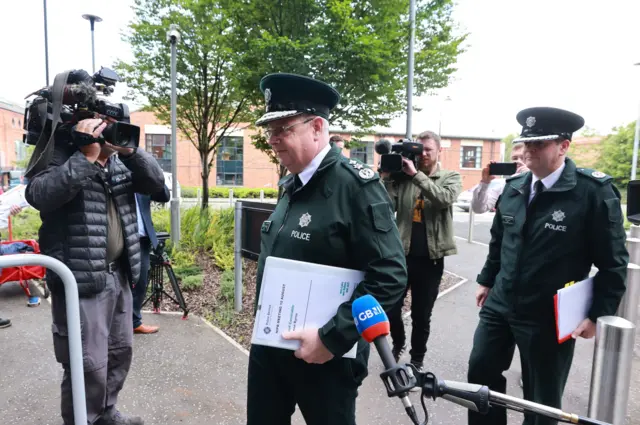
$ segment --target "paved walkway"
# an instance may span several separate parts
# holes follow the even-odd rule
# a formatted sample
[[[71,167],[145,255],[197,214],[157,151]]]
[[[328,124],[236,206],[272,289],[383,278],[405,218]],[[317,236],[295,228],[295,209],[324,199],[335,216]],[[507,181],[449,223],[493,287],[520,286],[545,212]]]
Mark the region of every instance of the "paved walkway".
[[[120,408],[124,411],[144,415],[148,425],[167,425],[244,424],[246,393],[247,355],[196,316],[182,322],[179,316],[146,314],[145,322],[162,326],[159,334],[135,337],[134,359],[130,374],[120,398]],[[17,284],[0,285],[0,316],[11,318],[14,324],[11,328],[0,330],[0,389],[0,418],[3,425],[33,424],[60,425],[58,413],[60,369],[53,356],[50,328],[49,304],[45,301],[38,308],[26,308],[26,300]],[[458,240],[459,255],[446,260],[445,269],[469,279],[466,283],[441,297],[435,306],[426,367],[442,379],[465,381],[468,357],[477,320],[477,309],[474,304],[475,278],[486,256],[487,247]],[[382,366],[373,346],[369,374],[360,391],[357,410],[358,423],[365,425],[411,424],[399,400],[388,398],[379,376]],[[584,415],[587,411],[594,340],[579,340],[564,400],[564,410]],[[429,401],[430,425],[466,425],[466,410],[445,400]],[[629,413],[640,418],[640,358],[634,357]],[[511,369],[507,373],[509,394],[519,397],[523,394],[516,381],[519,376],[519,358],[517,354]],[[512,413],[510,423],[521,424],[522,417],[519,413]],[[422,415],[418,393],[410,396]],[[303,424],[300,414],[295,414],[293,424]]]

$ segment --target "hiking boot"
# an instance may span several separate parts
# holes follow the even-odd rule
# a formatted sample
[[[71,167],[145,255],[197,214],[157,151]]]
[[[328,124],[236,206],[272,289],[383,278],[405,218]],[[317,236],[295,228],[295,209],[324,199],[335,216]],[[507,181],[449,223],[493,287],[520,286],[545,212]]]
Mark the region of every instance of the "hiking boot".
[[[10,326],[11,326],[11,321],[8,319],[4,319],[0,318],[0,329],[2,328],[6,328]]]
[[[406,346],[399,347],[395,346],[392,349],[392,353],[396,363],[399,363],[399,360],[403,353],[404,353]]]
[[[127,416],[121,413],[117,409],[113,408],[105,411],[105,413],[95,425],[144,425],[144,422],[142,418],[135,416]]]

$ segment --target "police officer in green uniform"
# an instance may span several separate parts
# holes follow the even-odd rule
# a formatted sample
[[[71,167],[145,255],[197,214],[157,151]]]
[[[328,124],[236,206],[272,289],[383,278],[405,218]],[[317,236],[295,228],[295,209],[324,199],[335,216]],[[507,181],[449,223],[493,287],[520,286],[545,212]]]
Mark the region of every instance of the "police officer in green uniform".
[[[403,248],[394,219],[390,200],[376,172],[360,162],[342,156],[338,147],[329,145],[328,117],[341,97],[336,90],[319,80],[297,75],[279,73],[268,75],[261,80],[260,87],[265,97],[267,111],[255,124],[266,127],[268,142],[290,174],[282,179],[283,193],[269,219],[263,223],[256,292],[259,293],[266,257],[272,256],[363,271],[365,276],[356,289],[352,299],[371,293],[387,311],[400,299],[406,286],[407,274]],[[355,403],[358,388],[367,374],[369,345],[360,338],[352,318],[351,301],[340,305],[336,315],[319,329],[306,329],[285,334],[284,338],[301,340],[300,348],[295,351],[256,345],[251,346],[249,362],[247,425],[289,425],[296,403],[308,425],[355,425]],[[347,359],[342,356],[358,342],[356,359]]]
[[[524,142],[524,161],[530,172],[509,178],[497,205],[497,210],[492,226],[488,257],[477,279],[479,286],[476,296],[478,305],[482,307],[469,362],[468,382],[487,385],[494,391],[506,393],[506,380],[502,373],[509,368],[517,344],[521,358],[524,399],[559,408],[573,357],[576,337],[590,338],[594,336],[597,317],[614,314],[625,291],[626,268],[628,261],[619,192],[612,183],[612,178],[601,172],[578,167],[567,155],[572,134],[584,125],[583,118],[569,111],[546,107],[526,109],[518,113],[517,120],[523,127],[521,136],[513,142]],[[592,264],[599,268],[593,283],[593,302],[586,318],[567,341],[559,343],[556,332],[554,308],[554,295],[569,282],[588,278]],[[506,409],[494,406],[486,416],[469,411],[469,424],[503,425],[507,423]],[[523,423],[527,425],[545,425],[558,423],[549,419],[527,414]]]

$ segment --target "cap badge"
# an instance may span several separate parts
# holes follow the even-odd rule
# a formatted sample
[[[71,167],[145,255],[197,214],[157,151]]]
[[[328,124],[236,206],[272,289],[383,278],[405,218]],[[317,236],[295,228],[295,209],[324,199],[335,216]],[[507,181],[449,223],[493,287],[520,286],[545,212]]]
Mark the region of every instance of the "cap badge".
[[[536,121],[535,117],[531,116],[526,119],[526,125],[529,127],[533,127],[535,125]]]
[[[264,92],[266,107],[267,112],[269,111],[270,105],[271,95],[271,91],[268,87]]]

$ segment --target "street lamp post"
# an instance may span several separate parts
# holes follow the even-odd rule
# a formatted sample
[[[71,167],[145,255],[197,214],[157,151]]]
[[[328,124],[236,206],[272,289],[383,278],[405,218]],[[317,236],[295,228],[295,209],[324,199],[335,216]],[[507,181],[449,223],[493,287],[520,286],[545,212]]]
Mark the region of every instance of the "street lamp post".
[[[47,17],[47,1],[43,0],[44,20],[44,25],[45,47],[45,60],[46,82],[46,86],[49,86],[49,76],[48,53],[48,40]]]
[[[412,102],[413,88],[414,66],[414,50],[415,28],[415,21],[416,9],[415,0],[410,0],[410,37],[409,46],[408,69],[407,94],[407,110],[406,133],[405,137],[410,140],[412,139]]]
[[[443,110],[445,106],[446,102],[450,102],[452,100],[450,96],[447,96],[442,103],[440,110],[439,124],[438,131],[438,135],[440,138],[441,134],[441,128],[442,120]]]
[[[94,26],[95,22],[100,22],[103,20],[99,16],[90,14],[85,14],[81,17],[90,21],[91,34],[92,50],[92,63],[93,73],[95,73],[95,56],[94,35]]]
[[[637,163],[638,157],[638,148],[640,137],[640,108],[639,110],[635,128],[635,133],[633,149],[632,167],[631,176],[631,180],[635,180],[636,178]],[[640,61],[633,65],[637,66],[640,65]]]
[[[172,168],[172,194],[170,202],[171,224],[171,236],[173,245],[177,247],[180,240],[180,215],[178,191],[177,186],[178,182],[177,175],[177,161],[178,157],[177,150],[177,132],[176,128],[177,114],[176,74],[177,60],[176,55],[177,45],[181,37],[177,25],[171,23],[169,32],[167,34],[167,39],[171,45],[171,124]]]

